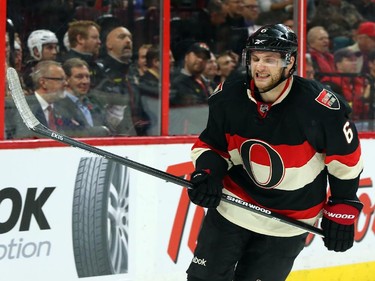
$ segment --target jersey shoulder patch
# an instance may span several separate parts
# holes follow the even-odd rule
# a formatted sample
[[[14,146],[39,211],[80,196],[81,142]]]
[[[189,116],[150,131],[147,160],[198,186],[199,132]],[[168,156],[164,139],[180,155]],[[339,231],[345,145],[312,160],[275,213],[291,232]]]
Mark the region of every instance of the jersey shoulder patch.
[[[340,102],[339,100],[334,93],[326,89],[322,89],[318,96],[315,99],[315,101],[324,106],[332,110],[340,110]]]

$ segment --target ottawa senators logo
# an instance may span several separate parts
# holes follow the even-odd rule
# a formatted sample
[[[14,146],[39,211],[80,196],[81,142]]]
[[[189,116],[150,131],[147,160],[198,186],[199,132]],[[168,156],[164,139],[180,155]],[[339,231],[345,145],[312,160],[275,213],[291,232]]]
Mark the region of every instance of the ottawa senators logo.
[[[337,97],[331,92],[326,89],[323,89],[315,100],[319,103],[328,108],[334,110],[339,110],[340,108],[340,104]]]

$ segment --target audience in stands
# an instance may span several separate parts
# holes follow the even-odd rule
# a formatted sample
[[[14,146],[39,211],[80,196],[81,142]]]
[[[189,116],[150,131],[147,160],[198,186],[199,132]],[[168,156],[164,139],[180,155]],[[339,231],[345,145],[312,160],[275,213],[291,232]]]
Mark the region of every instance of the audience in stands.
[[[201,42],[197,42],[192,44],[186,53],[184,59],[184,65],[179,74],[173,80],[171,85],[172,91],[170,98],[170,102],[171,106],[186,106],[198,104],[206,104],[210,93],[202,77],[203,72],[210,57],[210,51],[207,45]]]
[[[310,29],[307,34],[307,38],[308,52],[310,53],[314,68],[317,75],[323,75],[320,73],[328,73],[335,72],[334,59],[333,55],[330,51],[330,44],[329,35],[323,26],[315,26]]]
[[[79,100],[82,94],[81,106],[72,105],[70,114],[67,102],[64,108],[69,114],[57,114],[64,123],[65,128],[56,127],[72,135],[85,136],[101,135],[101,133],[91,133],[91,120],[82,118],[85,106],[103,110],[101,115],[104,120],[96,122],[97,126],[107,125],[112,136],[157,135],[160,127],[161,61],[161,50],[157,47],[160,37],[160,6],[150,2],[138,7],[115,3],[111,6],[104,3],[98,6],[76,4],[70,5],[64,0],[58,8],[64,16],[69,11],[65,23],[51,15],[58,15],[55,10],[43,19],[35,20],[36,14],[28,14],[27,9],[16,16],[14,12],[19,3],[8,1],[10,16],[15,17],[16,26],[8,18],[6,38],[6,65],[14,67],[19,72],[24,93],[37,98],[43,90],[34,91],[34,82],[50,86],[59,80],[48,80],[49,74],[32,81],[31,76],[36,64],[42,61],[58,61],[62,64],[70,59],[83,60],[88,65],[72,67],[73,73],[77,70],[90,72],[90,79],[82,78],[75,85],[73,77],[66,69],[68,83],[59,83],[62,88],[66,87],[66,97],[63,101]],[[170,60],[176,67],[170,66],[170,107],[176,109],[193,105],[207,105],[207,100],[219,83],[231,76],[241,75],[246,72],[239,62],[245,39],[263,24],[281,22],[294,30],[293,13],[295,9],[293,0],[209,0],[197,2],[189,1],[172,4],[170,32],[171,48]],[[307,23],[307,37],[306,76],[328,84],[353,104],[353,118],[358,119],[374,116],[373,103],[373,70],[372,52],[375,48],[374,2],[369,0],[308,0]],[[22,137],[20,130],[14,131],[14,122],[7,121],[7,138]],[[11,102],[6,101],[6,119],[14,113]],[[356,70],[349,70],[343,66],[354,65],[355,60]],[[52,5],[47,5],[40,11],[50,11]],[[73,113],[72,124],[65,118]],[[358,110],[361,98],[364,108]],[[369,83],[363,85],[364,76]],[[85,105],[90,98],[91,106]],[[83,126],[70,127],[77,123]],[[353,102],[353,96],[360,97]],[[82,128],[82,133],[78,133],[78,128]],[[91,89],[86,91],[88,83]],[[103,130],[102,135],[108,134]]]
[[[31,75],[33,71],[35,66],[39,61],[48,60],[56,60],[59,50],[58,46],[59,42],[55,34],[49,30],[42,29],[31,32],[29,36],[27,42],[30,58],[31,59],[27,60],[25,66],[23,70],[23,79],[26,89],[30,93],[34,92]]]
[[[357,72],[365,75],[369,73],[368,66],[368,54],[375,49],[375,22],[364,22],[359,25],[356,34],[355,39],[356,43],[348,47],[355,52],[360,52],[361,55],[357,62]]]
[[[134,80],[128,74],[130,64],[132,63],[133,49],[132,35],[126,27],[115,25],[106,27],[104,40],[105,40],[106,53],[102,60],[103,70],[103,78],[92,92],[99,101],[106,106],[106,122],[113,135],[123,136],[146,135],[149,125],[149,119],[143,108],[138,88]]]
[[[235,69],[236,69],[237,65],[237,61],[233,56],[232,52],[228,51],[227,51],[218,55],[217,60],[218,69],[217,74],[219,83],[224,82]]]
[[[210,96],[216,88],[218,84],[217,80],[218,70],[218,66],[217,59],[212,51],[211,53],[210,51],[210,57],[207,61],[205,68],[202,74],[202,78],[208,90],[209,94]]]
[[[365,100],[368,104],[369,106],[369,110],[368,119],[374,119],[375,117],[375,49],[368,54],[368,62],[367,60],[369,72],[366,76],[368,83],[368,84],[365,90],[364,95]]]
[[[56,103],[64,97],[64,91],[66,84],[66,76],[61,64],[55,61],[45,60],[40,62],[35,66],[32,74],[33,84],[35,87],[35,91],[33,95],[26,96],[26,100],[32,112],[41,124],[55,131],[60,131],[64,132],[64,129],[75,126],[74,121],[69,118],[65,118],[61,113],[56,105]],[[27,128],[17,111],[14,105],[10,105],[6,113],[7,131],[6,135],[12,139],[37,137],[38,136]]]
[[[243,4],[242,15],[244,17],[245,21],[245,25],[248,31],[248,37],[252,34],[262,26],[257,24],[256,23],[259,17],[260,11],[258,0],[243,0]]]
[[[315,78],[315,72],[312,60],[311,55],[310,53],[306,53],[305,58],[306,58],[305,62],[305,66],[306,78],[309,79],[314,80]]]
[[[311,19],[310,24],[312,26],[323,26],[328,33],[330,37],[334,48],[336,51],[335,44],[337,44],[341,47],[344,47],[351,43],[356,28],[363,20],[364,22],[364,17],[359,13],[355,6],[344,0],[319,0],[316,7],[316,11],[315,16]]]
[[[144,44],[139,47],[137,54],[132,64],[130,65],[129,70],[129,76],[133,76],[132,77],[137,85],[138,84],[140,79],[144,74],[147,69],[146,60],[146,56],[148,49],[153,45],[149,44]]]
[[[100,26],[96,23],[92,21],[82,20],[78,21],[74,21],[69,24],[68,34],[69,44],[70,49],[64,55],[61,59],[62,63],[71,58],[79,58],[87,62],[89,66],[90,71],[91,87],[95,87],[101,81],[102,77],[102,66],[97,61],[99,54],[101,44],[100,35]]]
[[[334,54],[334,60],[336,71],[335,73],[327,74],[322,79],[321,77],[321,82],[325,84],[330,86],[333,91],[341,95],[348,101],[352,108],[352,113],[351,117],[355,120],[367,118],[368,109],[363,100],[364,96],[365,85],[365,81],[364,77],[359,77],[356,71],[356,66],[359,53],[353,52],[353,51],[346,47],[338,50]]]
[[[64,127],[63,129],[68,135],[77,137],[92,136],[107,136],[111,133],[105,125],[104,105],[102,105],[91,96],[89,95],[90,87],[90,73],[88,64],[84,61],[78,58],[72,58],[65,61],[63,65],[63,68],[67,78],[67,84],[65,90],[65,97],[55,103],[62,116],[73,121],[74,126]]]

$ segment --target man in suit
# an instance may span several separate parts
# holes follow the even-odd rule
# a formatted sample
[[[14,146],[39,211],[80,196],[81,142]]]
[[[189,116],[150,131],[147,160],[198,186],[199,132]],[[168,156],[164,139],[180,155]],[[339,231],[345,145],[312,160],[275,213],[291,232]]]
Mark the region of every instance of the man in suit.
[[[32,74],[33,83],[35,86],[35,91],[33,95],[25,96],[32,112],[40,122],[40,123],[53,130],[59,131],[65,126],[73,122],[70,120],[64,119],[55,107],[55,103],[59,100],[64,97],[64,90],[66,83],[66,79],[64,71],[60,63],[49,60],[45,60],[40,62],[36,65]],[[11,101],[6,110],[7,133],[8,138],[30,138],[37,136],[29,130],[23,122],[14,105]]]
[[[65,97],[57,102],[56,106],[64,118],[72,121],[70,123],[66,123],[63,129],[66,134],[77,137],[92,136],[109,136],[109,130],[105,125],[105,118],[104,109],[93,97],[88,95],[90,88],[90,72],[88,64],[84,60],[77,58],[71,58],[64,62],[63,67],[65,73],[67,77],[67,85],[65,91]]]

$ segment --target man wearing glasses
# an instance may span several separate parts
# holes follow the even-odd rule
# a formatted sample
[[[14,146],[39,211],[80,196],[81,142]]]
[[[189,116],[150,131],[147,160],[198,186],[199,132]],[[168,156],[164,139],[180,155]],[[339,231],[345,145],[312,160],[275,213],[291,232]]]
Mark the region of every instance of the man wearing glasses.
[[[61,64],[55,61],[46,60],[40,62],[36,65],[32,74],[33,83],[35,86],[34,94],[26,96],[26,98],[32,112],[39,121],[42,124],[50,129],[59,131],[65,126],[69,125],[73,121],[68,119],[63,118],[58,110],[55,106],[56,102],[64,97],[64,91],[66,84],[66,77]],[[36,138],[36,134],[29,131],[17,112],[16,107],[12,104],[6,109],[7,137],[12,139],[17,138]]]

